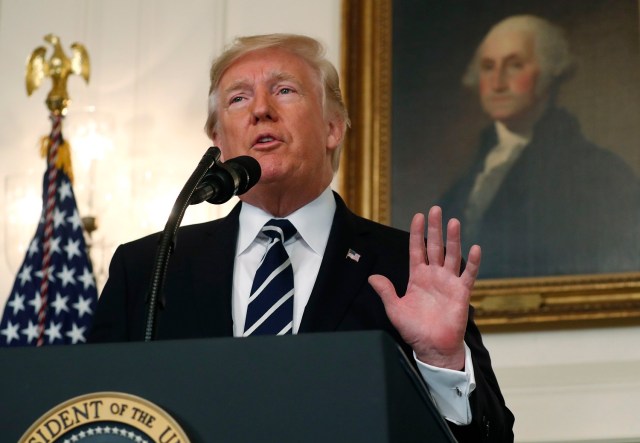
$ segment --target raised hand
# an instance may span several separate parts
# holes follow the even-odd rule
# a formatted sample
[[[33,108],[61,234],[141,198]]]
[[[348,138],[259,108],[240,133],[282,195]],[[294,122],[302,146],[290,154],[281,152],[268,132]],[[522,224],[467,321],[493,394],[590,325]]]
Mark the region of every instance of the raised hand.
[[[447,226],[446,255],[443,241],[442,212],[439,207],[435,206],[430,209],[428,216],[427,243],[425,248],[424,236],[425,218],[423,214],[416,214],[411,222],[409,247],[410,263],[410,272],[407,290],[405,296],[399,297],[391,282],[386,277],[379,275],[371,275],[368,281],[379,295],[385,307],[387,315],[406,343],[411,346],[419,360],[430,365],[449,369],[460,370],[464,368],[464,335],[467,323],[471,292],[477,276],[481,259],[481,251],[479,246],[475,245],[470,249],[464,272],[460,275],[461,254],[460,225],[459,220],[451,219]]]

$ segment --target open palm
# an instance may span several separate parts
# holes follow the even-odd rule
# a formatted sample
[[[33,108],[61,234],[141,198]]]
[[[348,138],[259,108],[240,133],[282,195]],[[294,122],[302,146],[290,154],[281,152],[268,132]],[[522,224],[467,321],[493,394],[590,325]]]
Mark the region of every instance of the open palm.
[[[467,322],[471,292],[478,273],[481,257],[480,246],[474,245],[470,250],[464,272],[460,274],[461,255],[460,224],[456,219],[450,220],[447,226],[446,255],[443,241],[442,212],[439,207],[435,206],[429,210],[426,247],[424,240],[425,219],[423,214],[416,214],[411,224],[409,245],[410,263],[409,281],[406,293],[403,297],[398,296],[391,282],[386,277],[379,275],[369,276],[369,282],[382,299],[389,319],[407,344],[411,346],[419,360],[430,365],[457,370],[464,368],[464,345],[463,340]]]

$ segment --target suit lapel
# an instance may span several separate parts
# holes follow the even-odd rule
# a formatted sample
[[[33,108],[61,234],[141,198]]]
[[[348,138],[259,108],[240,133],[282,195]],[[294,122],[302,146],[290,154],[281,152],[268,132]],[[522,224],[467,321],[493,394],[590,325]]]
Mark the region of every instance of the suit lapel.
[[[332,331],[336,330],[346,314],[353,299],[362,289],[363,285],[368,285],[367,279],[370,274],[370,270],[376,258],[364,241],[365,234],[357,222],[357,217],[349,211],[340,197],[335,194],[337,206],[327,246],[316,281],[302,319],[299,332],[309,332]]]
[[[327,246],[316,281],[302,319],[299,332],[335,331],[347,313],[353,299],[368,284],[367,280],[376,257],[367,245],[365,239],[367,234],[355,215],[349,211],[340,197],[334,193],[337,206]],[[202,244],[193,246],[187,260],[194,298],[198,328],[204,337],[233,336],[232,307],[233,272],[239,223],[240,204],[238,204],[229,215],[208,225],[202,239]],[[354,252],[348,257],[350,251]]]
[[[203,237],[202,244],[195,247],[198,252],[191,262],[192,266],[188,272],[192,273],[190,281],[194,282],[193,292],[195,296],[195,304],[200,329],[204,337],[217,336],[233,336],[232,307],[232,292],[234,263],[238,230],[238,218],[241,204],[237,204],[228,216],[213,223]]]

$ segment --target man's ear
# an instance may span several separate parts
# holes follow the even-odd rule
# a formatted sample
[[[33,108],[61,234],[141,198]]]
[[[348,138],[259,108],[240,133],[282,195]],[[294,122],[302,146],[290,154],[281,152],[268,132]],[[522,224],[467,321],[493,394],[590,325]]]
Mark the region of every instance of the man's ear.
[[[327,142],[326,142],[328,150],[334,150],[338,148],[342,142],[345,134],[346,128],[346,124],[344,120],[340,117],[334,116],[328,120],[327,125],[328,132],[327,133]]]
[[[213,145],[219,147],[220,141],[220,137],[218,131],[214,129],[211,133],[210,136],[211,139],[213,143]]]

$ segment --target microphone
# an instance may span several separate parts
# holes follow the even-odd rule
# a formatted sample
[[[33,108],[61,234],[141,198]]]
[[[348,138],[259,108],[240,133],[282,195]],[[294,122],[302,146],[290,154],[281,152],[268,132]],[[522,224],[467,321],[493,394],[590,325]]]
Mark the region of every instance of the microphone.
[[[234,195],[241,195],[246,192],[251,188],[259,181],[261,174],[261,169],[257,160],[249,156],[241,156],[231,159],[226,162],[216,163],[209,169],[195,189],[189,201],[190,205],[198,204],[206,200],[212,204],[221,204],[226,202],[231,199]]]

